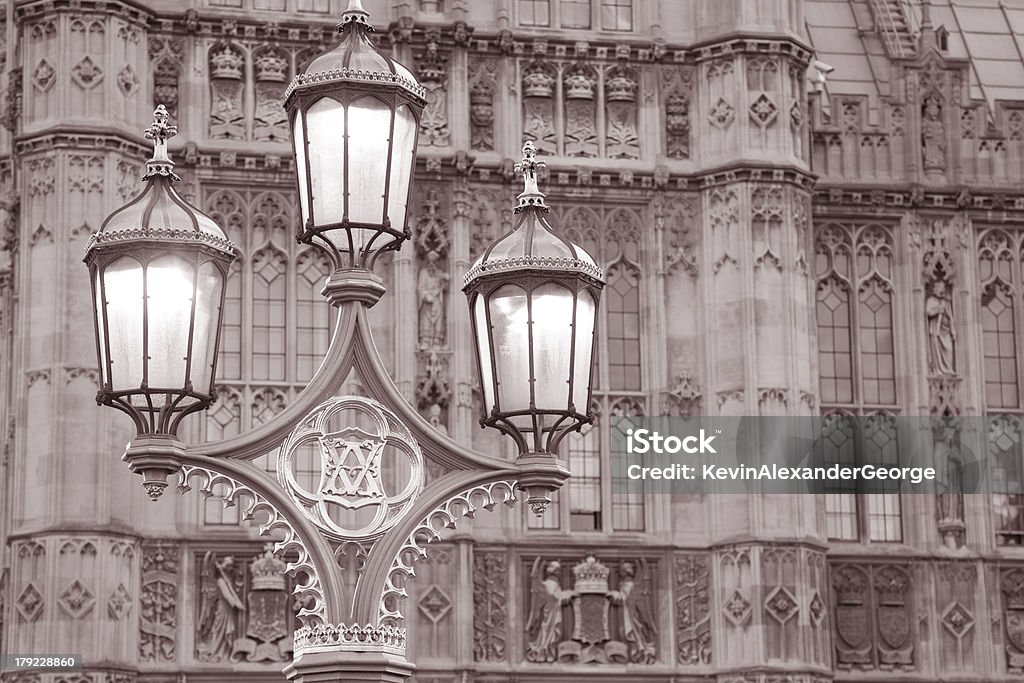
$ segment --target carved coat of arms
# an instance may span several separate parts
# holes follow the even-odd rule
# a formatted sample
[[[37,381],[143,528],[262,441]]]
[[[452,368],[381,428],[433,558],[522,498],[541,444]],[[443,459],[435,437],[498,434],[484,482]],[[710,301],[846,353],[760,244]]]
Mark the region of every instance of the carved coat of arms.
[[[651,615],[647,572],[641,582],[637,578],[637,563],[625,561],[619,565],[617,589],[610,589],[611,569],[591,555],[572,568],[573,587],[570,591],[561,587],[562,567],[560,562],[535,560],[531,571],[532,585],[530,612],[527,624],[527,659],[534,662],[625,663],[654,663],[656,659],[656,621]],[[567,639],[565,629],[567,617],[572,621],[571,635]]]

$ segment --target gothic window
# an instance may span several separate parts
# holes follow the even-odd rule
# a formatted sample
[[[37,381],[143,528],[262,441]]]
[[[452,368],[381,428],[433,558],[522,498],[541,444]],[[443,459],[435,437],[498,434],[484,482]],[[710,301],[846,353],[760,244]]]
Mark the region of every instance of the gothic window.
[[[318,368],[327,351],[335,319],[334,310],[319,293],[330,269],[321,253],[297,244],[291,232],[299,220],[293,192],[273,189],[253,190],[223,187],[203,187],[203,207],[226,231],[241,252],[231,268],[225,292],[225,321],[217,370],[217,401],[205,417],[205,439],[220,440],[251,429],[271,419],[303,388]],[[236,507],[225,508],[222,501],[214,497],[203,503],[199,520],[206,525],[239,525]],[[252,461],[267,472],[276,470],[275,450]]]
[[[640,312],[642,278],[640,247],[640,215],[627,209],[574,207],[566,210],[556,224],[563,227],[568,238],[585,249],[604,267],[607,281],[599,311],[597,352],[594,363],[592,412],[596,415],[594,424],[583,428],[579,434],[570,434],[563,442],[563,456],[567,458],[573,477],[563,491],[557,493],[551,510],[542,518],[528,517],[528,527],[536,529],[560,529],[568,531],[641,531],[645,529],[645,500],[642,492],[613,479],[610,458],[610,428],[618,417],[643,415],[646,398],[642,373],[643,323]]]
[[[891,232],[881,225],[853,226],[825,223],[816,230],[815,269],[820,394],[823,414],[828,418],[823,445],[825,462],[853,466],[859,464],[889,464],[897,462],[898,433],[891,416],[898,411],[896,391],[892,270],[893,252]],[[868,491],[860,481],[831,482],[825,495],[827,533],[831,539],[854,541],[902,542],[901,503],[899,488],[872,486]]]
[[[550,26],[550,0],[519,0],[519,21],[522,26]]]
[[[987,433],[993,488],[993,509],[999,545],[1024,545],[1024,451],[1021,446],[1020,402],[1021,368],[1018,360],[1018,346],[1022,337],[1019,292],[1024,244],[1021,233],[999,229],[981,231],[978,247],[978,272],[980,280],[980,316],[981,320],[985,414],[990,415]]]
[[[626,31],[631,31],[633,27],[633,17],[632,0],[601,0],[600,12],[601,14],[601,28],[605,30]]]
[[[588,29],[597,28],[607,31],[633,31],[633,0],[554,0],[518,0],[518,22],[523,27],[552,27],[566,29]]]

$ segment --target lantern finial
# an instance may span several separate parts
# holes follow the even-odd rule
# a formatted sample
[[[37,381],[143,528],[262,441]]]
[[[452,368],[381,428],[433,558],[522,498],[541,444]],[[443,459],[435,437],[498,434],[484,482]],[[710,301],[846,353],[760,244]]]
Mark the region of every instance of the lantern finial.
[[[154,122],[143,132],[146,138],[154,141],[154,151],[153,156],[147,163],[147,171],[143,181],[154,175],[161,175],[168,176],[175,180],[181,180],[172,172],[173,163],[169,158],[167,152],[167,140],[177,134],[177,127],[169,124],[169,114],[164,104],[159,104],[153,112]]]
[[[338,30],[345,30],[350,24],[358,24],[372,31],[373,29],[369,21],[369,13],[362,7],[362,0],[349,0],[349,7],[343,12],[341,20],[338,26]]]
[[[518,213],[524,208],[532,206],[548,211],[548,207],[544,201],[545,195],[539,191],[537,180],[537,170],[547,165],[545,162],[536,158],[537,150],[533,142],[528,140],[523,145],[523,159],[515,164],[514,169],[517,174],[521,174],[524,179],[524,191],[520,194],[514,212]]]

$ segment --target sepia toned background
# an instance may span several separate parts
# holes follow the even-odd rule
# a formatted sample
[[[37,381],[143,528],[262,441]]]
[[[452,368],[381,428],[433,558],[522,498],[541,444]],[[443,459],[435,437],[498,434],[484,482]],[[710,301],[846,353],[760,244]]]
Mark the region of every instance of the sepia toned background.
[[[406,604],[409,650],[418,683],[613,682],[824,683],[830,681],[1020,681],[1024,675],[1024,496],[1020,496],[1024,319],[1024,0],[365,0],[381,45],[414,70],[427,92],[410,214],[413,237],[383,268],[389,294],[373,309],[375,338],[399,388],[437,428],[480,450],[512,456],[509,445],[476,426],[479,400],[461,276],[487,243],[510,227],[521,143],[532,138],[548,165],[541,181],[556,225],[589,250],[608,273],[600,314],[593,425],[563,445],[574,476],[542,519],[518,507],[468,519],[420,564]],[[278,681],[290,650],[292,604],[281,560],[267,553],[254,525],[216,498],[168,495],[153,505],[120,460],[130,425],[94,402],[98,379],[83,247],[105,215],[135,195],[149,151],[140,134],[161,102],[180,129],[170,146],[186,196],[214,217],[242,250],[229,282],[217,404],[187,427],[186,440],[217,439],[251,429],[286,407],[314,372],[328,346],[332,317],[319,295],[327,261],[294,242],[299,212],[282,94],[297,69],[331,44],[341,0],[33,0],[5,3],[3,17],[0,177],[0,653],[81,653],[87,668],[73,674],[3,675],[3,681],[88,683]],[[832,458],[845,463],[861,437],[898,452],[897,416],[992,416],[984,430],[934,434],[948,452],[941,496],[846,490],[800,496],[615,493],[610,475],[608,421],[618,415],[816,415],[873,416],[868,438],[836,430]],[[958,452],[988,453],[1006,494],[963,496]],[[359,547],[337,558],[354,582],[362,567]],[[271,472],[274,453],[258,461]]]

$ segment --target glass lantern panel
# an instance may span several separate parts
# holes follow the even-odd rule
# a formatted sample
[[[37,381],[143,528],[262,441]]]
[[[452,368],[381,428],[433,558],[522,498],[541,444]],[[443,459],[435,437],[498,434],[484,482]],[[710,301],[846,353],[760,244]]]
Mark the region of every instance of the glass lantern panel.
[[[489,302],[491,321],[493,327],[491,342],[497,374],[497,397],[499,410],[504,413],[529,410],[531,394],[530,344],[528,318],[528,295],[522,288],[514,285],[504,285],[490,295]]]
[[[301,111],[295,117],[293,124],[293,136],[294,154],[296,162],[296,171],[298,179],[298,188],[303,227],[309,216],[309,206],[308,189],[306,181],[307,174],[306,163],[306,143],[303,128],[303,115]]]
[[[98,270],[93,277],[93,289],[97,336],[98,342],[98,357],[102,383],[109,383],[110,381],[107,370],[106,347],[106,332],[104,327],[103,314],[103,302],[101,292],[101,278]]]
[[[224,280],[220,270],[211,261],[207,261],[200,267],[196,285],[196,302],[190,377],[194,391],[205,394],[212,392],[212,369],[215,358],[216,345],[221,309],[221,297]]]
[[[572,325],[574,298],[570,290],[556,283],[547,283],[535,289],[531,296],[531,329],[534,354],[534,367],[536,382],[536,408],[543,410],[567,410],[569,397],[570,356],[573,342]]]
[[[592,368],[592,355],[596,323],[596,305],[592,294],[585,290],[578,294],[576,306],[576,325],[574,337],[575,353],[573,373],[573,392],[572,401],[577,411],[584,414],[588,412],[590,392],[590,383]]]
[[[195,272],[193,266],[181,258],[174,256],[164,256],[151,261],[146,268],[146,278],[149,370],[148,381],[151,388],[182,389],[185,383],[190,329],[195,288]]]
[[[392,149],[392,167],[389,187],[388,214],[393,230],[404,231],[411,173],[415,162],[414,153],[417,131],[417,123],[408,106],[402,105],[396,109],[394,136],[394,143]]]
[[[380,225],[384,215],[383,198],[387,183],[387,170],[392,117],[392,111],[386,104],[373,97],[363,97],[348,106],[349,125],[348,134],[348,184],[349,220]],[[356,241],[362,246],[377,230],[362,230],[364,236]],[[375,242],[374,247],[383,245]]]
[[[488,326],[486,316],[486,301],[484,296],[477,296],[474,305],[474,311],[478,350],[478,358],[482,379],[482,387],[485,413],[489,414],[494,404],[494,393],[491,348],[491,331]]]
[[[341,104],[329,98],[321,98],[306,111],[306,122],[308,137],[306,152],[309,158],[309,172],[312,193],[311,200],[314,222],[318,226],[340,223],[344,217],[344,191],[345,111]],[[305,179],[300,176],[300,184]]]
[[[143,342],[143,266],[133,258],[122,257],[107,266],[102,272],[107,321],[106,333],[110,344],[111,387],[115,392],[139,388],[143,379],[143,357],[145,353]]]

